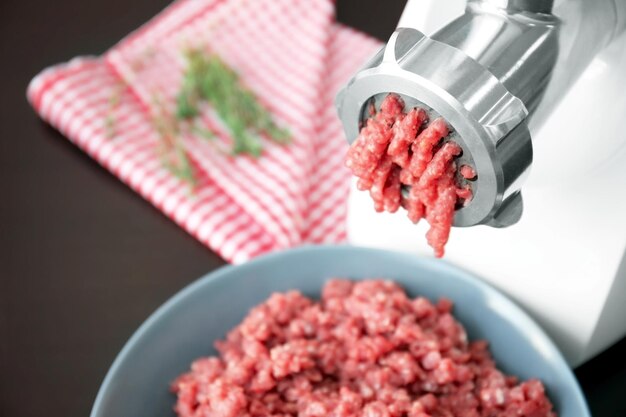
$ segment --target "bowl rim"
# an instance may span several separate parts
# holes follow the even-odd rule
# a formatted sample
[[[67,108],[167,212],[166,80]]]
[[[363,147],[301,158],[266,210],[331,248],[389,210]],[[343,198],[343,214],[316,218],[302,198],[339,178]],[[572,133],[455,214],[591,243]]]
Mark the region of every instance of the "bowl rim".
[[[579,383],[563,355],[550,337],[534,319],[511,298],[476,275],[467,271],[460,267],[445,260],[423,257],[405,252],[343,244],[325,244],[323,245],[304,245],[294,248],[281,250],[266,254],[240,264],[225,264],[189,283],[169,298],[154,311],[146,319],[133,333],[116,356],[105,376],[99,388],[90,413],[90,417],[100,417],[100,412],[113,380],[134,347],[147,331],[182,300],[199,288],[224,278],[236,270],[254,268],[260,265],[276,262],[285,257],[322,252],[359,252],[363,254],[383,254],[406,257],[412,257],[414,262],[425,264],[432,268],[439,269],[454,274],[457,278],[476,286],[491,297],[496,297],[507,309],[511,320],[519,323],[521,327],[529,330],[544,340],[544,347],[554,359],[554,364],[575,392],[577,404],[585,416],[592,417],[589,408]]]

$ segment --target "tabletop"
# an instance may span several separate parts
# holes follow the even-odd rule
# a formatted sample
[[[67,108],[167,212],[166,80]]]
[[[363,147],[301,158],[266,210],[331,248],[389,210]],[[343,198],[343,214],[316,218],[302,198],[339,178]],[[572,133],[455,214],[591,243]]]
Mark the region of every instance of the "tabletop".
[[[27,82],[45,66],[67,60],[73,56],[99,54],[167,5],[167,0],[91,0],[32,1],[3,0],[0,4],[0,49],[2,53],[0,105],[0,416],[23,417],[37,416],[60,417],[88,415],[99,386],[109,366],[127,339],[146,317],[176,291],[205,273],[223,265],[224,261],[199,243],[56,132],[38,119],[25,100]],[[595,417],[626,417],[626,339],[576,370]],[[384,40],[394,29],[405,1],[337,0],[338,19]]]

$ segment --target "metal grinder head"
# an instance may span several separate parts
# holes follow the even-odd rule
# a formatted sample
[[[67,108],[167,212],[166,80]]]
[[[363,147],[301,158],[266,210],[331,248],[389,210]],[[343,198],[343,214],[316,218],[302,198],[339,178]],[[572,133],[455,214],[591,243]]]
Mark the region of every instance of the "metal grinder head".
[[[454,226],[469,226],[484,224],[496,227],[503,227],[516,223],[521,216],[523,208],[520,185],[531,164],[532,158],[531,138],[525,119],[529,114],[523,102],[509,91],[500,80],[482,65],[457,48],[430,38],[415,29],[400,28],[391,37],[388,43],[349,82],[337,96],[336,104],[349,143],[355,140],[363,123],[369,116],[371,104],[378,106],[387,94],[394,93],[403,98],[407,110],[413,107],[421,107],[428,111],[431,120],[440,115],[446,120],[452,132],[450,138],[462,147],[463,152],[457,163],[471,165],[477,173],[477,178],[472,184],[474,197],[468,204],[457,209],[454,220]]]

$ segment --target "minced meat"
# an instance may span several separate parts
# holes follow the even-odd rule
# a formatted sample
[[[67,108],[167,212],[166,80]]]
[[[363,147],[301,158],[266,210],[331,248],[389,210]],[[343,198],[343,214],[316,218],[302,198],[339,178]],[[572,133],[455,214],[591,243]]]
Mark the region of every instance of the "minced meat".
[[[420,108],[414,108],[405,113],[403,100],[397,95],[391,93],[382,101],[379,112],[372,105],[369,117],[347,154],[346,165],[358,179],[357,185],[360,190],[369,190],[376,211],[396,212],[402,205],[407,211],[409,219],[415,223],[424,217],[430,225],[426,240],[432,246],[437,257],[443,256],[453,220],[456,207],[466,204],[472,199],[472,187],[468,184],[461,186],[457,179],[457,167],[454,159],[462,153],[461,147],[453,141],[446,139],[450,130],[444,119],[438,118],[429,123],[426,111]],[[464,165],[459,175],[466,180],[475,179],[476,173],[470,165]],[[402,197],[402,186],[411,187],[408,196]]]
[[[425,297],[409,298],[399,286],[390,281],[378,280],[352,281],[335,278],[324,285],[321,301],[316,302],[295,291],[273,294],[267,301],[252,309],[242,323],[229,332],[225,340],[215,343],[220,355],[198,359],[192,363],[191,370],[174,381],[171,387],[178,397],[175,409],[179,417],[543,417],[556,417],[540,380],[530,380],[521,383],[497,369],[485,341],[468,341],[464,327],[451,315],[452,303],[444,298],[433,304]]]

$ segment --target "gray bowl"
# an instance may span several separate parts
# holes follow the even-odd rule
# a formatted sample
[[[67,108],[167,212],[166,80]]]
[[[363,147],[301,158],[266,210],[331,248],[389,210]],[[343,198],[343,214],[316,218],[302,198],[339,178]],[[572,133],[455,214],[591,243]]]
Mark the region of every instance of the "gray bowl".
[[[490,342],[492,352],[500,369],[525,379],[535,377],[543,381],[560,417],[590,417],[582,392],[572,372],[551,340],[527,314],[502,294],[473,276],[442,261],[420,258],[406,254],[345,246],[319,246],[301,248],[265,256],[239,266],[228,266],[211,273],[188,286],[173,297],[148,318],[129,340],[112,365],[100,389],[90,417],[120,417],[131,416],[172,417],[175,398],[169,391],[169,384],[177,376],[186,371],[194,359],[214,352],[213,342],[239,323],[251,307],[267,298],[272,292],[298,289],[307,295],[317,297],[324,282],[331,277],[345,277],[356,279],[379,277],[391,278],[403,286],[413,296],[419,294],[434,299],[444,296],[455,301],[454,314],[465,326],[471,339],[484,338]]]

